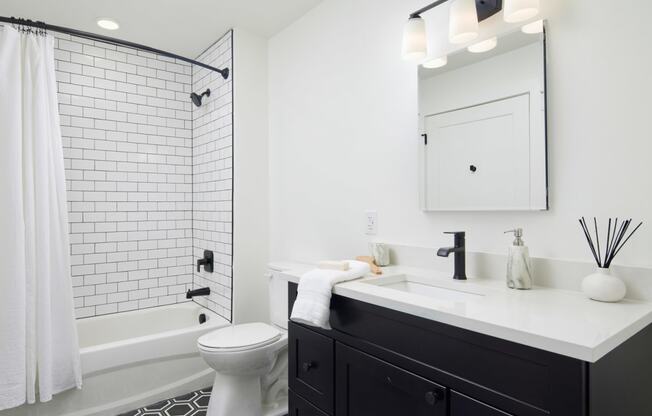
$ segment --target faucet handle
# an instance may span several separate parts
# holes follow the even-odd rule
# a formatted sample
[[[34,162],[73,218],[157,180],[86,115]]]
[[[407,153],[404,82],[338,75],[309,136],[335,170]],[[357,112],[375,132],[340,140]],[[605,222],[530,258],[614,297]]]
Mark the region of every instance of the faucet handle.
[[[465,244],[465,234],[467,234],[463,231],[457,231],[453,232],[444,232],[444,234],[449,234],[454,235],[454,243],[455,247],[463,247]]]

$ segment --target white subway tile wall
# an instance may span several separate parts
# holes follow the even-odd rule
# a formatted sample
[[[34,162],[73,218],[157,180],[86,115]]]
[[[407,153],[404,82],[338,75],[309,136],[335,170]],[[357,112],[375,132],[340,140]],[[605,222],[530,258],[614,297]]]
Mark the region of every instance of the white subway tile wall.
[[[210,88],[211,92],[210,97],[203,97],[202,106],[193,110],[193,145],[192,149],[193,161],[193,249],[195,258],[201,258],[205,249],[214,251],[214,273],[198,272],[194,270],[194,287],[211,287],[211,295],[206,298],[198,298],[196,301],[231,321],[232,281],[232,233],[233,229],[232,216],[233,171],[232,86],[232,75],[225,81],[220,74],[197,66],[193,66],[192,81],[193,90],[199,94]],[[229,32],[199,56],[196,60],[219,68],[232,68],[232,32]]]
[[[137,50],[56,34],[55,54],[69,205],[73,284],[77,317],[87,317],[185,301],[185,291],[192,286],[193,274],[193,174],[192,105],[189,98],[192,72],[191,65],[172,59]],[[218,262],[225,265],[216,269],[230,278],[225,266],[231,262],[222,255],[227,251],[222,245],[223,235],[215,234],[219,240]],[[231,304],[220,303],[220,314],[227,314]],[[213,101],[218,101],[221,91],[217,86]],[[215,161],[215,165],[226,166],[227,161]],[[228,213],[219,220],[230,219],[230,208]],[[230,282],[219,280],[230,287]]]

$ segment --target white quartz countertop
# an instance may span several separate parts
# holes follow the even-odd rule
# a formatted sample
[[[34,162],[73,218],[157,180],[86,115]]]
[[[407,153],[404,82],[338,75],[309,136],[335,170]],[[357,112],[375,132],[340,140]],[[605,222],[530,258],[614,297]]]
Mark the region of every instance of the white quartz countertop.
[[[590,300],[580,292],[538,287],[524,291],[508,289],[501,279],[470,279],[466,281],[455,281],[451,277],[435,271],[398,266],[384,267],[382,277],[402,274],[416,276],[436,287],[477,294],[459,299],[440,299],[392,289],[368,283],[378,278],[371,275],[357,280],[337,284],[333,290],[335,294],[465,329],[589,362],[595,362],[652,322],[652,303],[627,299],[618,303],[603,303]],[[298,283],[302,274],[315,267],[303,264],[283,262],[269,264],[273,269],[280,270],[282,276],[293,282]]]

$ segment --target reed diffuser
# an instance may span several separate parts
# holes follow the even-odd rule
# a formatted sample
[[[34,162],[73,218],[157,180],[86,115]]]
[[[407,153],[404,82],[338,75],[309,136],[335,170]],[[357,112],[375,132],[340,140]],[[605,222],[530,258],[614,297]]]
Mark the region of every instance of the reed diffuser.
[[[611,263],[637,230],[643,225],[642,221],[628,234],[632,219],[622,220],[619,227],[619,218],[609,218],[606,233],[601,241],[597,218],[593,218],[593,224],[588,224],[583,216],[579,221],[597,266],[596,272],[585,277],[582,282],[582,291],[592,299],[605,302],[617,302],[623,299],[626,293],[626,287],[622,280],[612,274],[610,269]]]

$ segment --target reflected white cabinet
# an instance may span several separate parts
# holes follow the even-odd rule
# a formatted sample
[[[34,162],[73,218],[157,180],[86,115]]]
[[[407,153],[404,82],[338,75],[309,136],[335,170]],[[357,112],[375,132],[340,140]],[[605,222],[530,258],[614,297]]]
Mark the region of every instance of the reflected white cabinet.
[[[426,117],[425,128],[428,140],[424,150],[425,186],[425,201],[427,210],[494,210],[499,209],[530,210],[530,97],[527,93],[518,96]]]

